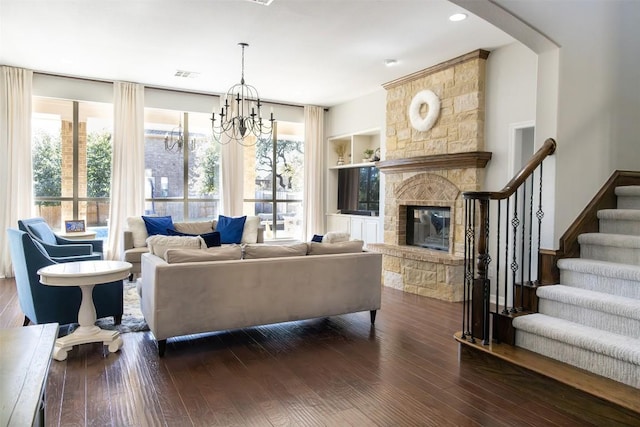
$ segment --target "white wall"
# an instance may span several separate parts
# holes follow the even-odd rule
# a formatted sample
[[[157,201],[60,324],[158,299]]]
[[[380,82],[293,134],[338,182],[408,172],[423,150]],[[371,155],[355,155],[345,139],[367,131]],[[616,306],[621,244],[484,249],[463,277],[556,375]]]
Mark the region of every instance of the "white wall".
[[[325,118],[325,137],[327,138],[377,128],[381,129],[381,144],[384,146],[386,123],[386,91],[381,86],[378,91],[345,103],[330,108]]]
[[[640,170],[639,136],[640,129],[640,49],[637,42],[640,38],[640,26],[636,23],[640,13],[640,2],[628,0],[605,1],[599,0],[582,0],[578,8],[573,0],[557,0],[545,3],[544,7],[534,0],[496,0],[500,5],[555,42],[559,47],[556,54],[544,51],[539,58],[539,75],[549,77],[539,81],[539,87],[558,86],[555,98],[538,99],[537,128],[549,130],[555,126],[555,134],[539,135],[555,137],[558,144],[555,160],[554,239],[552,243],[557,249],[557,240],[615,170]],[[558,113],[546,115],[549,111]]]
[[[113,84],[109,82],[79,79],[66,77],[34,73],[33,84],[33,95],[38,96],[84,101],[113,103]],[[214,111],[219,112],[219,97],[215,95],[180,91],[176,91],[154,88],[145,88],[145,107],[169,109],[192,112],[210,113]],[[267,115],[273,109],[274,116],[277,120],[293,122],[304,122],[304,112],[303,107],[264,103],[264,110]]]
[[[513,172],[509,167],[511,154],[510,137],[510,128],[515,124],[535,121],[536,103],[537,55],[520,43],[516,42],[491,52],[487,60],[486,69],[485,131],[485,151],[492,151],[492,158],[485,171],[485,180],[483,189],[489,191],[499,191],[513,176]]]

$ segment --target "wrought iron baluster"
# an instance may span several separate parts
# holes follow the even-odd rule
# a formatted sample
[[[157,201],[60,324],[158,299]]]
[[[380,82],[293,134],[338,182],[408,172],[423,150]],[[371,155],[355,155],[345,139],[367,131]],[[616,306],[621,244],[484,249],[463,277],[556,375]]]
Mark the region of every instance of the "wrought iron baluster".
[[[504,254],[505,260],[505,265],[507,264],[509,255],[509,216],[508,216],[510,204],[510,198],[506,198],[506,210],[507,214],[505,218],[505,250]],[[509,269],[505,267],[504,276],[505,305],[504,314],[506,314],[509,312],[509,308],[507,307],[508,293],[508,279]],[[511,304],[512,309],[514,305],[513,298],[513,293],[512,291],[510,304]]]
[[[526,257],[525,248],[526,222],[526,180],[522,187],[522,208],[521,215],[522,219],[521,238],[520,262],[521,266],[520,271],[520,303],[519,308],[522,310],[524,306],[524,294],[525,280],[524,276],[525,270],[525,261]]]
[[[536,213],[536,216],[538,220],[538,240],[537,245],[538,261],[537,282],[540,283],[541,271],[541,266],[540,247],[542,234],[541,229],[541,225],[544,214],[542,207],[542,196],[543,174],[543,164],[541,163],[539,167],[539,190],[538,209]]]
[[[516,280],[516,275],[518,270],[517,253],[517,230],[520,223],[518,216],[517,208],[518,204],[518,192],[516,191],[513,196],[514,196],[514,203],[513,214],[511,222],[512,230],[513,234],[512,251],[512,260],[511,264],[512,278],[512,287],[515,292]],[[512,307],[511,312],[516,312],[517,310],[514,303],[514,307]]]
[[[500,311],[499,310],[499,305],[500,283],[499,277],[500,269],[500,255],[499,257],[501,234],[501,229],[500,225],[501,221],[501,202],[499,199],[497,202],[498,207],[497,214],[497,225],[496,248],[496,270],[495,274],[496,284],[495,286],[496,290],[496,312]],[[500,312],[505,313],[506,307],[506,293],[504,299],[503,310]]]
[[[530,192],[529,215],[529,239],[528,250],[529,254],[528,273],[528,284],[531,285],[532,283],[532,268],[533,256],[534,254],[532,250],[533,238],[533,210],[534,188],[534,178],[535,170],[530,178],[531,188]]]

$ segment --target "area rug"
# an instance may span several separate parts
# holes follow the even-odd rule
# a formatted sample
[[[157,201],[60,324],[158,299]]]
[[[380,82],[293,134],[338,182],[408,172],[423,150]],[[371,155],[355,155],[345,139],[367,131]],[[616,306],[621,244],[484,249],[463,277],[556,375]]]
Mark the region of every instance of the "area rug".
[[[109,330],[116,330],[122,333],[146,331],[149,330],[140,308],[140,299],[136,287],[136,282],[130,282],[124,279],[123,284],[123,312],[122,323],[119,325],[114,325],[113,318],[111,317],[100,319],[95,324],[102,328]]]

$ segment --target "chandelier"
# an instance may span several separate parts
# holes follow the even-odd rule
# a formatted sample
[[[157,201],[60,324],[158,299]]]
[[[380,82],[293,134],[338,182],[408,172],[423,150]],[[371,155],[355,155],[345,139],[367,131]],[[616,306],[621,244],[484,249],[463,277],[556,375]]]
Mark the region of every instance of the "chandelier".
[[[258,139],[270,137],[274,124],[273,111],[268,119],[262,119],[262,105],[257,90],[252,86],[245,83],[244,74],[244,53],[245,47],[250,46],[246,43],[239,43],[242,49],[242,71],[240,83],[232,86],[227,92],[224,105],[220,110],[219,119],[214,112],[211,119],[212,123],[213,137],[218,143],[225,144],[234,141],[242,145],[254,145]],[[246,136],[256,137],[245,141]]]
[[[164,142],[165,150],[171,152],[181,153],[183,151],[184,141],[185,141],[182,124],[182,120],[179,118],[179,124],[170,131],[165,134]],[[192,138],[189,143],[188,148],[191,152],[195,149],[196,145],[196,139]]]

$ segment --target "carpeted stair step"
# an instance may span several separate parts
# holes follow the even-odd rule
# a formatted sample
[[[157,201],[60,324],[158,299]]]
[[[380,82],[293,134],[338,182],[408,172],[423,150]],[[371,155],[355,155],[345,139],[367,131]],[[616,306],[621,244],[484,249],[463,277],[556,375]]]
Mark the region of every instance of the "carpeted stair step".
[[[560,259],[557,264],[560,271],[560,283],[569,286],[631,298],[640,299],[640,266],[619,263],[613,262],[579,258],[568,258],[564,259]]]
[[[523,348],[640,389],[640,340],[582,325],[566,320],[552,317],[539,313],[522,316],[513,319],[513,325],[516,329],[516,345]]]
[[[617,207],[620,209],[640,209],[640,186],[625,186],[621,187],[616,187],[615,192],[617,199]]]
[[[635,235],[640,236],[640,209],[607,209],[598,211],[597,216],[599,220],[599,233]]]
[[[616,262],[635,265],[640,265],[640,236],[634,236],[613,234],[601,233],[586,233],[578,236],[578,240],[580,247],[580,257],[583,258]]]
[[[613,295],[562,285],[540,286],[536,292],[539,299],[538,306],[539,313],[615,333],[638,339],[640,339],[640,300]]]

